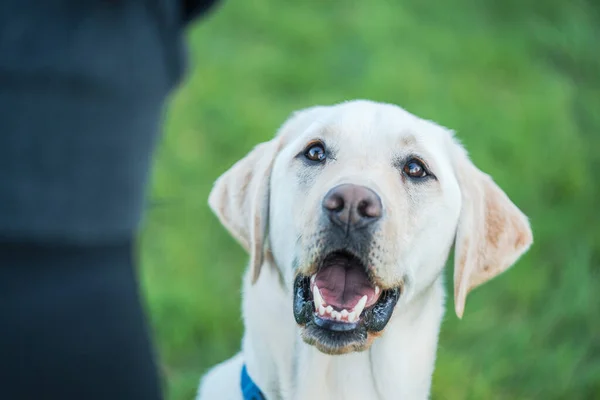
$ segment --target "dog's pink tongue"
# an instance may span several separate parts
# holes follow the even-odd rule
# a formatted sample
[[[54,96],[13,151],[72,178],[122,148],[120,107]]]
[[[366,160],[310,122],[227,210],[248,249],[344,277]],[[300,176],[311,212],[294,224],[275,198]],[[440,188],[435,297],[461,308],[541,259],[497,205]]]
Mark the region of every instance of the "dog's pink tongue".
[[[367,295],[367,302],[366,307],[374,304],[377,300],[374,289],[371,285],[365,272],[362,267],[351,263],[339,262],[333,262],[325,266],[318,272],[315,279],[315,283],[318,287],[322,297],[326,304],[331,306],[339,310],[345,309],[351,311],[363,296]]]

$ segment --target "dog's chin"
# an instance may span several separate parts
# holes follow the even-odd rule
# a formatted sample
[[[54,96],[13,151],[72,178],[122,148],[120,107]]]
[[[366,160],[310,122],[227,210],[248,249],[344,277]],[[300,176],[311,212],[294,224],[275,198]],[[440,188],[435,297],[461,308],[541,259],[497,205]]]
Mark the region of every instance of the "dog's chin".
[[[327,354],[336,355],[367,350],[385,328],[391,317],[401,292],[400,287],[383,289],[376,285],[368,274],[365,265],[356,257],[348,253],[336,251],[324,256],[315,269],[315,273],[306,275],[298,274],[294,281],[294,316],[301,329],[301,336],[305,342],[316,347],[320,351]]]
[[[331,355],[339,355],[354,352],[366,351],[371,345],[374,339],[373,335],[368,333],[365,328],[358,328],[349,332],[338,332],[322,328],[317,326],[314,323],[310,322],[301,328],[301,336],[304,342],[315,347],[323,353]]]

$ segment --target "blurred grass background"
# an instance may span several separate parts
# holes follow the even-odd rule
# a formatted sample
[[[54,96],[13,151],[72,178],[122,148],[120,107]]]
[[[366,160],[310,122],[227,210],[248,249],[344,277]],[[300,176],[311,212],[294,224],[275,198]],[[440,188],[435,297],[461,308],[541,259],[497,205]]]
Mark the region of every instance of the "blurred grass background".
[[[201,375],[211,366],[237,353],[241,340],[240,295],[241,276],[247,257],[221,227],[206,205],[212,182],[255,144],[268,139],[294,109],[358,98],[397,103],[416,114],[455,129],[479,167],[489,173],[531,219],[535,240],[533,248],[512,270],[470,294],[464,320],[455,318],[451,296],[442,330],[432,394],[434,399],[600,399],[600,22],[600,5],[592,1],[524,0],[458,0],[447,3],[429,0],[342,2],[264,0],[226,0],[206,19],[189,30],[190,76],[173,98],[167,114],[165,137],[158,151],[150,207],[141,243],[143,284],[167,381],[168,400],[192,399]],[[447,266],[447,285],[451,294],[452,268]]]

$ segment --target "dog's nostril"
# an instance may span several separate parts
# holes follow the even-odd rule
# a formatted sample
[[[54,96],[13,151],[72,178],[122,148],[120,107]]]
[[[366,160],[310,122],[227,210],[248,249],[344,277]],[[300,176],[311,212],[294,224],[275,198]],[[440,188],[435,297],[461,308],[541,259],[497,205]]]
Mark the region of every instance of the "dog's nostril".
[[[373,208],[368,200],[362,200],[358,205],[356,208],[361,217],[366,217],[371,218],[376,216],[374,208]]]
[[[327,210],[337,212],[342,211],[344,208],[345,204],[344,200],[342,196],[336,193],[333,193],[333,194],[326,196],[323,202],[323,205]]]
[[[360,216],[362,216],[369,217],[368,212],[367,214],[368,202],[369,201],[363,200],[359,202],[357,206],[357,210]]]
[[[358,205],[357,210],[361,216],[369,218],[376,218],[381,216],[381,208],[375,203],[371,200],[365,200],[360,201]]]

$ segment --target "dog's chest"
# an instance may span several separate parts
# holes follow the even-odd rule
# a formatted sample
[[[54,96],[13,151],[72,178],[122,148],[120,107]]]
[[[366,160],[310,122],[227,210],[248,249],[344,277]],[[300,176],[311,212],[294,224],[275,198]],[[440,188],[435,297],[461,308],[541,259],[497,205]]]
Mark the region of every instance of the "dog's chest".
[[[371,369],[371,364],[367,352],[332,357],[314,353],[309,357],[303,357],[299,363],[297,373],[296,395],[294,400],[341,399],[351,400],[356,399],[371,399],[378,398],[373,396],[377,392]]]

